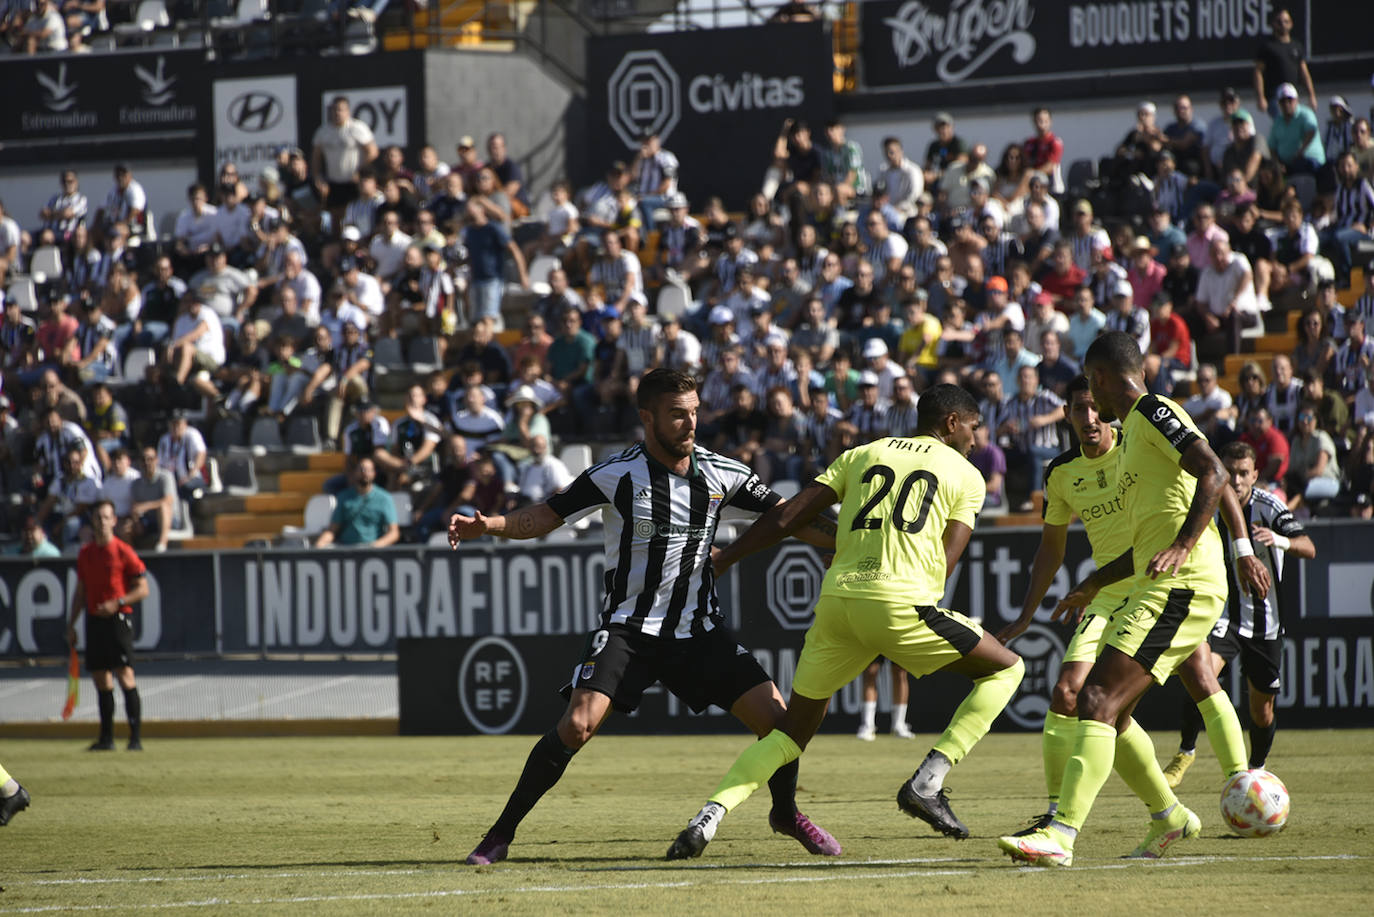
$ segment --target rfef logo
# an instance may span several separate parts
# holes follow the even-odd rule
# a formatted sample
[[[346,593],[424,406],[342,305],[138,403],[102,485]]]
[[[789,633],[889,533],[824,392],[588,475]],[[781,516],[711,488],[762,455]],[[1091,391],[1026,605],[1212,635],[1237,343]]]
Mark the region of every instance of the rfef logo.
[[[636,147],[645,135],[656,132],[665,142],[680,118],[681,90],[678,74],[661,52],[653,49],[627,53],[611,75],[607,88],[609,122],[626,147]]]
[[[528,675],[521,655],[512,642],[497,636],[489,636],[476,641],[464,655],[458,675],[458,693],[464,715],[476,730],[484,734],[505,734],[518,722],[524,711],[529,691]]]

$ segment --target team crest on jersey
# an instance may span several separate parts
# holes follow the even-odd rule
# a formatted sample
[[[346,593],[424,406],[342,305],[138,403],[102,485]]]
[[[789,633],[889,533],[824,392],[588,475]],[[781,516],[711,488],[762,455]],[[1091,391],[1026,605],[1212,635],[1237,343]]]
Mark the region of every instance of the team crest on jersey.
[[[712,493],[709,497],[707,512],[711,514],[715,513],[723,500],[724,494]]]
[[[597,664],[593,662],[582,664],[578,679],[583,681],[588,680],[593,676],[596,665]]]
[[[1106,489],[1108,485],[1104,469],[1098,469],[1096,475],[1097,485],[1099,489]]]

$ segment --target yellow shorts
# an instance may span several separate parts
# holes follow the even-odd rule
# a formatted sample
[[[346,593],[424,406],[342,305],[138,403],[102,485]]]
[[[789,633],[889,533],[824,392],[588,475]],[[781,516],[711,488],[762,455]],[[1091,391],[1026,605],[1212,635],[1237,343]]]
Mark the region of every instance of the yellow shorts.
[[[1062,664],[1079,663],[1091,663],[1095,661],[1101,649],[1102,639],[1111,615],[1124,606],[1125,598],[1118,593],[1107,595],[1105,602],[1101,594],[1084,610],[1084,616],[1076,628],[1062,659]]]
[[[1161,684],[1204,642],[1225,608],[1226,595],[1198,591],[1178,585],[1178,580],[1163,579],[1140,579],[1126,601],[1110,618],[1104,643],[1133,658]]]
[[[815,608],[815,619],[807,634],[792,685],[794,692],[812,699],[826,699],[863,672],[876,656],[883,655],[915,677],[927,675],[965,656],[975,648],[984,633],[981,627],[961,614],[932,606],[919,606],[869,599],[822,596]]]

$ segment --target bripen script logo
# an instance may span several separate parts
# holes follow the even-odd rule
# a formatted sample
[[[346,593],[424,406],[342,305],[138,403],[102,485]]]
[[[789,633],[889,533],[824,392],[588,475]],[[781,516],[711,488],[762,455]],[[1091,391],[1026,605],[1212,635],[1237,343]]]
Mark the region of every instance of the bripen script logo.
[[[636,147],[647,133],[656,133],[665,141],[680,119],[681,89],[678,74],[661,53],[655,49],[627,53],[613,72],[608,82],[608,117],[612,127],[626,147]]]
[[[75,94],[79,84],[67,82],[67,66],[64,62],[58,67],[56,79],[41,71],[35,71],[36,79],[43,88],[44,92],[44,104],[51,112],[64,112],[71,108],[77,101]]]
[[[282,118],[284,111],[284,106],[278,98],[270,93],[259,91],[251,91],[239,95],[231,101],[228,110],[228,120],[233,126],[242,131],[253,133],[260,133],[275,127]]]
[[[923,0],[910,0],[898,8],[896,15],[883,20],[892,30],[892,43],[900,68],[913,67],[928,57],[936,57],[936,73],[943,83],[957,83],[972,75],[1006,45],[1011,47],[1013,60],[1020,65],[1029,62],[1036,51],[1036,40],[1028,30],[1036,12],[1028,0],[952,0],[946,13],[933,12]]]

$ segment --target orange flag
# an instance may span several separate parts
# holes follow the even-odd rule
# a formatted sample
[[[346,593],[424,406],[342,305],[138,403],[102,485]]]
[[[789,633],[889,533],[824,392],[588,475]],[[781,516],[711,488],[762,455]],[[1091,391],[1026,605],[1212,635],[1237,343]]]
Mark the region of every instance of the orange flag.
[[[74,709],[79,700],[80,670],[80,662],[76,648],[72,646],[70,651],[67,680],[67,690],[65,702],[61,714],[61,719],[66,720],[73,716]]]

